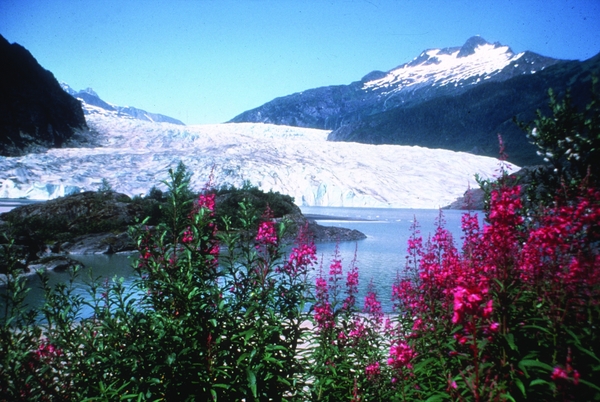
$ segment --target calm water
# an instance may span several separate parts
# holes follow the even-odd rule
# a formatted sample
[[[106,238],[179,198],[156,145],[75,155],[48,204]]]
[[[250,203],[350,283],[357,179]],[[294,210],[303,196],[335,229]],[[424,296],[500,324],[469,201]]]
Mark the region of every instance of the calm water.
[[[398,272],[402,273],[405,265],[407,242],[410,235],[410,227],[415,217],[419,223],[422,236],[425,238],[435,230],[435,222],[439,215],[439,210],[389,209],[302,207],[303,213],[340,218],[317,220],[321,225],[343,227],[360,230],[368,237],[358,242],[330,243],[317,243],[317,250],[320,266],[321,262],[326,273],[337,246],[341,256],[344,270],[348,270],[356,252],[357,265],[360,277],[359,296],[363,296],[371,280],[386,311],[391,310],[391,286]],[[121,255],[91,255],[89,256],[71,256],[87,265],[74,284],[77,292],[86,296],[90,268],[95,277],[107,278],[111,280],[116,277],[123,277],[127,286],[137,278],[132,268],[133,256]],[[453,233],[456,243],[460,243],[461,233],[460,229],[461,211],[445,210],[443,216],[446,222],[445,227]],[[28,301],[31,306],[39,306],[43,301],[43,295],[39,288],[39,280],[35,275],[28,278],[31,289]],[[51,283],[67,281],[70,276],[66,273],[49,272]]]

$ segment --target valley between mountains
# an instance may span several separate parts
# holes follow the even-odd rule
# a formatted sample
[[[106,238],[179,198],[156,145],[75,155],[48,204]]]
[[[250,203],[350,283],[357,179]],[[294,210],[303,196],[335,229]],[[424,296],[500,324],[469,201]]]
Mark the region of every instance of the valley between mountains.
[[[4,102],[13,109],[19,105],[35,104],[35,112],[15,109],[3,116],[36,115],[36,121],[10,121],[8,134],[0,145],[0,198],[50,199],[87,190],[96,190],[106,180],[114,190],[133,196],[143,195],[167,178],[167,170],[182,162],[193,172],[192,188],[201,191],[212,176],[214,186],[241,186],[248,182],[266,191],[273,190],[292,196],[298,206],[438,208],[451,204],[470,187],[478,187],[474,177],[491,178],[499,173],[498,135],[502,136],[509,158],[504,167],[514,172],[521,166],[541,163],[525,133],[513,120],[532,121],[536,110],[546,108],[550,86],[560,94],[569,88],[579,104],[587,100],[591,76],[600,72],[598,56],[583,62],[553,59],[530,52],[515,53],[507,46],[474,36],[461,46],[425,50],[413,60],[387,72],[373,71],[352,84],[316,88],[278,98],[239,115],[226,124],[187,126],[177,119],[127,106],[117,106],[103,100],[90,88],[78,91],[58,82],[23,48],[16,44],[2,43],[17,78],[22,70],[32,70],[27,82],[10,82],[13,97]],[[76,114],[78,123],[59,132],[55,121],[44,122],[40,117],[57,114],[46,106],[54,101],[40,102],[41,93],[50,92],[52,100],[72,96],[80,102],[81,109],[74,110],[70,102],[63,115]]]

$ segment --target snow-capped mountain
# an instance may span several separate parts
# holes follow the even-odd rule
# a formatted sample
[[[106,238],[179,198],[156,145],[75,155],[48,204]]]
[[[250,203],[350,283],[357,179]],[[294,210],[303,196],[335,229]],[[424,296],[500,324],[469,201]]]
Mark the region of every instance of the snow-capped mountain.
[[[231,184],[240,186],[247,180],[267,191],[272,190],[293,196],[297,205],[314,206],[437,208],[448,204],[463,194],[468,185],[475,186],[474,173],[488,178],[497,173],[498,160],[465,153],[404,146],[327,142],[328,131],[257,123],[224,124],[197,126],[185,126],[162,123],[155,123],[90,113],[87,117],[88,125],[98,133],[94,141],[101,145],[91,148],[64,148],[12,158],[0,158],[0,198],[48,199],[83,190],[97,190],[105,178],[115,190],[132,195],[145,194],[153,186],[166,179],[168,167],[175,167],[181,159],[193,173],[192,184],[196,190],[203,188],[212,171],[215,186]]]
[[[502,134],[510,160],[522,165],[542,162],[536,155],[536,149],[528,143],[526,136],[513,121],[514,117],[523,121],[533,120],[536,109],[546,109],[548,101],[547,90],[553,87],[558,94],[570,86],[573,94],[583,101],[588,96],[579,96],[589,90],[590,76],[600,72],[600,55],[585,62],[558,60],[529,52],[515,53],[507,46],[489,43],[479,36],[469,38],[463,46],[426,50],[411,61],[387,72],[374,71],[352,84],[316,88],[275,99],[261,106],[238,115],[230,122],[262,122],[333,130],[328,139],[334,141],[349,141],[376,144],[418,145],[433,148],[442,148],[494,156],[498,153],[498,133]]]
[[[259,107],[243,113],[233,118],[231,122],[252,121],[279,124],[284,124],[333,130],[359,120],[363,117],[395,108],[417,104],[439,96],[455,96],[469,90],[474,86],[486,82],[501,82],[520,75],[531,75],[559,62],[559,60],[541,56],[531,52],[515,53],[507,46],[489,43],[478,35],[467,40],[464,46],[425,50],[411,61],[403,64],[387,72],[373,71],[361,79],[348,85],[330,86],[307,90],[300,93],[278,98]],[[296,106],[295,114],[291,106]]]
[[[64,91],[70,94],[81,102],[83,111],[85,115],[97,114],[107,116],[111,116],[126,119],[134,119],[153,122],[161,122],[184,125],[184,123],[174,118],[160,114],[148,112],[144,110],[129,106],[119,106],[103,101],[93,89],[89,88],[80,91],[76,91],[64,82],[60,84]]]
[[[486,42],[482,37],[472,37],[461,47],[457,47],[441,49],[430,49],[423,52],[411,62],[402,65],[390,71],[380,78],[364,82],[361,90],[375,92],[384,100],[383,110],[391,108],[390,97],[395,94],[400,94],[401,102],[406,102],[414,98],[416,89],[427,87],[436,88],[448,86],[448,90],[454,95],[461,92],[458,88],[477,84],[483,81],[503,81],[517,75],[532,74],[558,62],[558,60],[543,57],[530,52],[524,52],[516,54],[508,47],[497,43],[493,44]],[[394,99],[392,103],[396,106],[400,100]]]

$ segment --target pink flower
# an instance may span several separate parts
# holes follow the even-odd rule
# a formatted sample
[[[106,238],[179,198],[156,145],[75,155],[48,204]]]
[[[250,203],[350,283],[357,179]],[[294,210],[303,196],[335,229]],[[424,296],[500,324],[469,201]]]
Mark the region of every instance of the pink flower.
[[[368,380],[372,380],[381,374],[379,361],[374,363],[370,364],[365,368],[365,372]]]
[[[330,277],[334,277],[342,275],[342,267],[341,260],[337,259],[333,259],[331,264],[330,267],[329,273]]]
[[[353,308],[356,300],[355,296],[358,292],[358,286],[359,278],[358,269],[354,265],[346,276],[346,290],[347,296],[344,301],[344,309],[349,310]]]
[[[295,245],[290,252],[287,262],[283,264],[282,268],[277,268],[277,272],[285,272],[295,277],[299,274],[307,271],[309,267],[313,265],[317,260],[316,253],[316,247],[306,224],[305,226],[301,227],[295,241]]]
[[[487,318],[488,317],[490,317],[493,311],[493,302],[491,299],[487,302],[486,306],[483,311],[483,316]]]
[[[316,322],[319,329],[330,329],[334,327],[333,316],[331,306],[329,302],[317,304],[314,308],[314,317]]]
[[[403,341],[399,341],[396,345],[392,345],[390,349],[390,356],[388,359],[388,365],[394,367],[392,368],[401,369],[405,367],[410,369],[412,367],[410,363],[411,361],[416,355],[409,345]]]
[[[278,241],[274,221],[264,221],[260,223],[256,237],[256,241],[261,245],[266,245],[264,246],[271,245],[276,246]]]
[[[202,207],[206,208],[211,211],[214,211],[215,205],[215,194],[213,193],[205,193],[199,195],[197,203],[198,207]]]
[[[193,234],[191,231],[189,225],[187,229],[187,230],[183,232],[182,242],[187,244],[191,243],[194,239]]]
[[[363,323],[360,319],[355,319],[352,325],[352,328],[349,334],[350,338],[352,338],[355,340],[359,340],[362,338],[366,335],[366,328]]]
[[[559,366],[556,366],[553,370],[552,375],[551,373],[551,378],[553,381],[562,380],[568,380],[569,378],[567,371],[563,368]]]
[[[383,314],[381,304],[377,298],[376,294],[373,290],[369,290],[365,299],[363,311],[365,313],[372,315],[377,323],[377,324],[381,325],[383,321]],[[373,289],[371,282],[370,288]]]
[[[310,244],[302,244],[295,247],[291,250],[288,260],[284,265],[283,270],[286,272],[295,276],[296,274],[314,264],[317,258],[316,255],[316,248],[315,244],[311,242]]]

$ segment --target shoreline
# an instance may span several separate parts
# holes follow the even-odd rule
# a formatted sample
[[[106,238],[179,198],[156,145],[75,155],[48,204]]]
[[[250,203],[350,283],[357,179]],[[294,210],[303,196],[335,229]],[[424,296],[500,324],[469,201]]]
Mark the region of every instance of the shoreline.
[[[351,217],[344,217],[329,215],[324,215],[307,213],[303,213],[303,216],[307,219],[311,220],[328,221],[374,221],[370,219]]]

